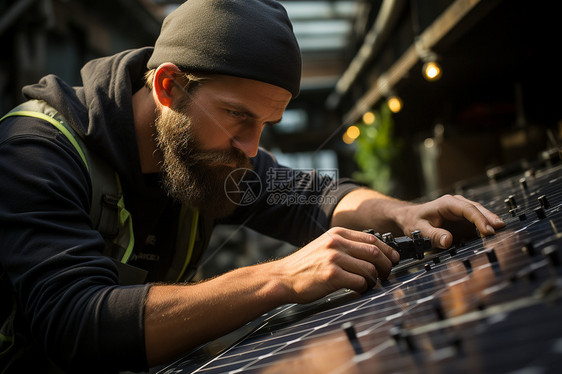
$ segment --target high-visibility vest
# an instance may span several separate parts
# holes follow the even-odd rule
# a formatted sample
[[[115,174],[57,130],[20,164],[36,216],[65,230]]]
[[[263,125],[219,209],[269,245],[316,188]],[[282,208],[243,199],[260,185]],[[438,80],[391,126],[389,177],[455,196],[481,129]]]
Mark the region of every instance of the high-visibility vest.
[[[133,223],[131,215],[125,208],[124,199],[118,174],[100,157],[94,152],[90,151],[84,141],[66,121],[60,113],[44,101],[38,100],[29,100],[16,107],[0,119],[0,122],[7,118],[17,116],[26,116],[41,119],[49,123],[59,130],[70,142],[78,153],[89,173],[92,184],[92,194],[90,216],[93,227],[102,235],[106,243],[103,254],[113,259],[118,266],[121,285],[143,283],[147,273],[143,270],[126,265],[134,250],[134,240]],[[171,267],[163,281],[177,281],[184,280],[187,275],[188,266],[194,259],[194,245],[198,235],[199,213],[197,209],[183,205],[180,212],[175,251]],[[200,252],[195,257],[200,258]]]
[[[132,217],[125,207],[119,176],[104,160],[88,148],[83,140],[58,112],[44,101],[30,100],[18,106],[1,118],[0,122],[7,118],[18,116],[26,116],[40,119],[49,123],[59,130],[70,142],[78,153],[89,173],[92,185],[90,216],[93,227],[103,236],[105,243],[103,254],[111,258],[117,266],[121,285],[137,284],[145,282],[147,271],[126,264],[134,250],[134,237]],[[196,272],[198,262],[209,239],[213,224],[213,219],[200,219],[198,210],[182,205],[178,220],[178,227],[172,263],[162,281],[176,282],[190,279]],[[14,293],[11,291],[11,299],[5,299],[2,303],[2,319],[0,323],[0,367],[9,366],[23,354],[33,342],[16,331],[17,305]],[[0,276],[0,287],[8,286],[3,272]],[[50,360],[50,372],[62,373]],[[196,239],[200,241],[199,245],[195,248]],[[4,291],[10,293],[9,289]]]

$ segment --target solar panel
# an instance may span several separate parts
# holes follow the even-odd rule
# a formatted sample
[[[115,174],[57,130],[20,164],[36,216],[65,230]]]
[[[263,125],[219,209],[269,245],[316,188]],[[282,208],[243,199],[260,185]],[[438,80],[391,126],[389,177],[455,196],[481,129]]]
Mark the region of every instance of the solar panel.
[[[467,239],[456,243],[448,250],[427,252],[422,260],[405,260],[393,269],[390,278],[362,294],[343,289],[311,304],[282,306],[226,336],[202,347],[161,369],[159,373],[338,373],[428,372],[545,373],[559,372],[562,362],[562,305],[561,249],[562,245],[562,166],[541,164],[537,168],[485,183],[465,190],[463,195],[484,205],[504,218],[507,226],[492,237]]]

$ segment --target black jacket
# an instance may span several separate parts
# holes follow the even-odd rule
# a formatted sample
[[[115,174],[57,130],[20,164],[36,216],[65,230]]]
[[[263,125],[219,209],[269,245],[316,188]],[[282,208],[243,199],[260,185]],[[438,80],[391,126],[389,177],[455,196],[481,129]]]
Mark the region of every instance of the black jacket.
[[[0,261],[4,282],[15,294],[20,312],[18,326],[24,334],[32,336],[39,352],[46,352],[52,361],[66,370],[104,372],[115,370],[147,370],[143,324],[144,303],[150,284],[123,286],[118,284],[117,269],[111,260],[101,255],[104,245],[102,237],[93,229],[89,218],[91,183],[88,173],[76,151],[66,138],[52,126],[41,120],[26,117],[8,118],[0,124]],[[45,76],[38,84],[24,87],[23,92],[27,98],[44,100],[57,109],[83,138],[91,151],[99,152],[117,171],[122,183],[126,207],[132,213],[135,236],[135,251],[130,263],[149,271],[148,281],[159,281],[171,260],[179,206],[161,188],[159,175],[142,175],[133,124],[131,97],[143,84],[143,78],[152,49],[145,48],[91,61],[81,71],[82,87],[71,87],[54,75]],[[260,232],[301,246],[327,230],[335,202],[358,185],[348,181],[336,181],[310,173],[287,170],[291,176],[291,193],[308,198],[312,195],[333,197],[327,204],[297,204],[271,198],[272,191],[264,188],[255,203],[238,208],[232,216],[218,223],[243,224]],[[264,182],[269,169],[285,170],[266,152],[262,150],[251,162]],[[2,294],[4,301],[11,295]]]

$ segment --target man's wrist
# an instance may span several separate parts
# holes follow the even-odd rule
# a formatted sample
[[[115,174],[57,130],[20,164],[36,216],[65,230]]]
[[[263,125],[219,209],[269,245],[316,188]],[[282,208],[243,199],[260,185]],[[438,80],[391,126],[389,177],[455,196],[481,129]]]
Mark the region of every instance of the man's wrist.
[[[405,211],[404,207],[412,204],[410,203],[389,197],[376,191],[365,188],[362,188],[351,192],[343,198],[335,209],[332,218],[332,226],[340,226],[358,230],[373,229],[383,232],[391,232],[395,233],[401,229],[400,222],[403,222]]]

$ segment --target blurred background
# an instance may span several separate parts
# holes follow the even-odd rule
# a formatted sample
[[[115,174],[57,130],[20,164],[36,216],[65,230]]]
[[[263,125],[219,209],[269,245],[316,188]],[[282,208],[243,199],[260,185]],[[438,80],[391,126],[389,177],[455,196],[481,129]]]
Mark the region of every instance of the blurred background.
[[[272,151],[282,163],[298,168],[337,169],[340,177],[352,177],[382,192],[407,200],[422,200],[453,192],[460,192],[481,180],[499,178],[512,170],[524,170],[539,160],[548,162],[559,156],[558,147],[562,132],[560,55],[557,51],[561,34],[555,1],[495,0],[328,0],[324,1],[281,1],[291,18],[304,58],[301,96],[292,101],[281,124],[265,129],[261,145]],[[52,72],[74,85],[80,85],[79,69],[88,60],[132,48],[153,45],[163,18],[182,1],[166,0],[0,0],[0,17],[0,108],[3,114],[23,100],[20,88]],[[239,227],[220,227],[214,238],[201,277],[223,272],[231,268],[285,255],[296,248]]]

